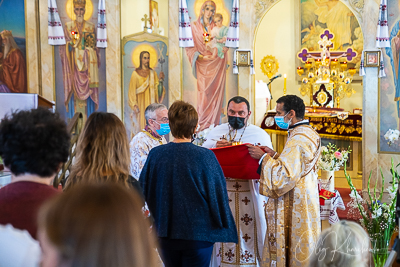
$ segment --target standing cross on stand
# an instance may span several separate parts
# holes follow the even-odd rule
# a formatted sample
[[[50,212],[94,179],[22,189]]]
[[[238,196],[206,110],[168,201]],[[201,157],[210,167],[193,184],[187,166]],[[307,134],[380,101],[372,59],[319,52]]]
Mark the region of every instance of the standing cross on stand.
[[[150,22],[150,17],[149,19],[146,13],[144,16],[145,17],[140,20],[145,22],[145,24],[144,29],[148,29],[147,24],[147,22]]]
[[[321,60],[322,62],[324,55],[330,59],[334,59],[334,58],[338,59],[346,57],[347,61],[351,61],[357,54],[351,47],[346,50],[348,51],[334,51],[332,52],[328,50],[333,47],[332,43],[330,40],[334,37],[332,33],[330,33],[328,29],[323,32],[320,37],[322,39],[318,43],[323,50],[323,52],[309,52],[308,49],[304,48],[302,50],[298,55],[298,58],[302,60],[304,62],[308,61],[308,58],[312,58]]]
[[[334,34],[330,33],[327,28],[320,36],[321,39],[318,43],[321,51],[310,52],[306,47],[300,51],[297,56],[304,63],[307,70],[306,77],[302,77],[302,84],[299,90],[304,97],[308,92],[310,95],[310,105],[313,105],[314,101],[317,105],[322,106],[333,107],[336,100],[336,107],[340,109],[340,100],[346,96],[350,97],[355,91],[350,85],[356,72],[356,68],[347,68],[347,61],[338,61],[342,58],[346,58],[350,62],[357,56],[357,52],[350,47],[345,51],[330,51],[333,47],[332,39],[334,38]],[[303,75],[304,71],[303,67],[298,67],[297,72],[300,77]],[[313,61],[309,61],[310,58],[314,59]]]

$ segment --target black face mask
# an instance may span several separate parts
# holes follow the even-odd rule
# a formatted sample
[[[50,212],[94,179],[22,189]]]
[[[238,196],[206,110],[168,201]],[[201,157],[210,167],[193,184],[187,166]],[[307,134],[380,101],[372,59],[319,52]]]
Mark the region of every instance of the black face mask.
[[[228,122],[233,129],[240,129],[244,127],[245,125],[245,118],[232,116],[228,116]]]

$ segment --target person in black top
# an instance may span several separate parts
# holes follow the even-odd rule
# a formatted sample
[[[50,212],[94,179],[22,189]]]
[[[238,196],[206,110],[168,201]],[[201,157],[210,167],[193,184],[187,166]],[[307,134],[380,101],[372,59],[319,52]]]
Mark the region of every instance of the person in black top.
[[[162,258],[166,267],[186,266],[197,267],[209,266],[214,242],[238,242],[236,226],[230,209],[225,180],[222,170],[213,152],[207,149],[191,144],[191,138],[195,131],[198,121],[198,114],[193,106],[182,101],[175,101],[169,109],[168,114],[171,131],[174,139],[171,143],[153,148],[150,152],[139,179],[147,203],[155,221],[154,226],[159,239]]]

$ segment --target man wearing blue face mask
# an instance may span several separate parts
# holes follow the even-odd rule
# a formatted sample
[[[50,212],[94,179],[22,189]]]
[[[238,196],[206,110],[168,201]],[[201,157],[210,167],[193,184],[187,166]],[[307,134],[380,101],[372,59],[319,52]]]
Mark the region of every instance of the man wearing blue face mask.
[[[260,195],[258,180],[254,180],[234,179],[237,177],[226,177],[226,184],[230,201],[229,205],[234,216],[235,222],[238,228],[239,237],[239,244],[229,243],[215,243],[210,267],[225,266],[261,266],[261,258],[266,230],[266,220],[263,205],[268,201],[267,197]],[[273,149],[270,137],[265,131],[258,127],[249,123],[248,121],[251,114],[249,102],[244,97],[236,96],[229,100],[227,109],[228,119],[228,123],[224,123],[211,130],[203,146],[208,148],[221,147],[244,143],[259,144]]]
[[[168,114],[168,110],[165,105],[161,104],[153,103],[148,106],[145,110],[145,114],[146,125],[144,129],[140,132],[134,136],[130,143],[130,155],[131,159],[130,170],[130,175],[138,180],[143,167],[145,163],[149,153],[151,149],[157,146],[167,143],[164,136],[170,133]]]
[[[260,193],[270,198],[266,204],[266,211],[268,230],[267,234],[268,238],[264,244],[263,261],[266,265],[279,267],[290,266],[304,266],[314,250],[316,241],[321,230],[320,223],[319,195],[318,190],[318,175],[316,165],[320,155],[320,136],[309,124],[308,120],[304,120],[305,106],[302,99],[294,95],[286,95],[277,100],[275,123],[282,129],[288,129],[289,136],[281,155],[267,147],[249,146],[249,152],[252,157],[260,160]]]

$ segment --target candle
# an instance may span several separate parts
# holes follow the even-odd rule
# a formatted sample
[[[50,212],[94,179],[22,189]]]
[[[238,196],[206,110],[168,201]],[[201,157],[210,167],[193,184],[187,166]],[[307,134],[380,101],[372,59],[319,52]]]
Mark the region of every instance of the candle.
[[[286,89],[286,84],[287,78],[286,74],[284,74],[284,89]]]
[[[284,87],[283,92],[285,96],[286,94],[286,90],[287,92],[286,87],[286,79],[287,77],[285,73],[284,76]]]

